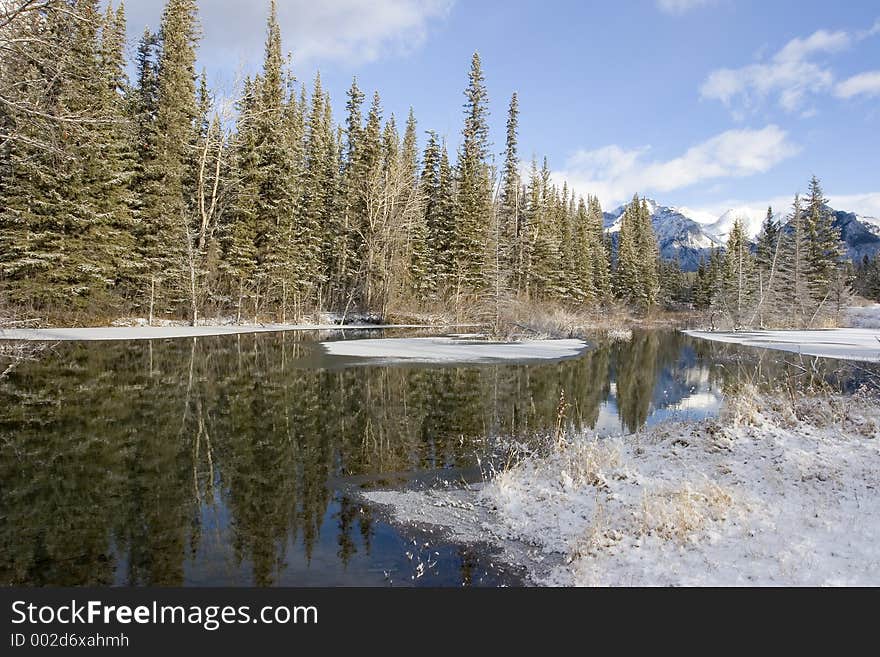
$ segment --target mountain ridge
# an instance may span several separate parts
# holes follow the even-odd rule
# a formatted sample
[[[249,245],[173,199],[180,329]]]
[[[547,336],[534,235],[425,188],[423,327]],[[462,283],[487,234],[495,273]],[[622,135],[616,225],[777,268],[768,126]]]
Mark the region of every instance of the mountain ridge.
[[[740,218],[749,237],[754,242],[767,213],[758,213],[747,207],[730,208],[713,222],[696,219],[696,213],[685,208],[663,205],[652,199],[646,199],[662,257],[668,260],[678,259],[684,271],[697,271],[701,258],[708,257],[713,248],[723,248],[735,221]],[[880,219],[859,215],[855,213],[828,207],[834,218],[834,226],[839,229],[849,258],[855,262],[866,256],[871,257],[880,252]],[[626,206],[622,206],[604,214],[605,232],[610,235],[615,249],[621,221]],[[775,214],[776,219],[785,222],[786,217]]]

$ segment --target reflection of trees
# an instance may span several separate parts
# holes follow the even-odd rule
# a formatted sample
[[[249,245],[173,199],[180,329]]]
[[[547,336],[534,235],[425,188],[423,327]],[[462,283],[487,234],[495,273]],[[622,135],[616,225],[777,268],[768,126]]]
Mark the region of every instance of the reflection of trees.
[[[658,355],[659,339],[657,333],[650,331],[639,331],[634,333],[631,343],[619,345],[615,348],[615,353],[618,412],[623,426],[630,432],[639,430],[647,420],[659,371]]]
[[[48,358],[21,365],[0,388],[0,584],[100,585],[123,581],[133,585],[183,584],[186,561],[196,555],[203,540],[201,523],[216,513],[237,563],[249,565],[255,585],[273,584],[285,567],[287,547],[297,540],[310,558],[322,531],[335,531],[340,562],[347,563],[361,546],[370,551],[372,519],[353,499],[334,492],[329,480],[353,476],[474,465],[488,435],[527,437],[548,432],[554,424],[561,392],[565,391],[569,422],[577,428],[594,427],[615,375],[622,424],[633,431],[645,424],[660,374],[685,389],[695,369],[709,370],[702,379],[729,386],[757,373],[771,379],[778,363],[735,361],[717,345],[670,335],[637,331],[632,343],[595,349],[579,359],[551,365],[429,369],[370,367],[328,371],[304,366],[318,362],[313,347],[294,336],[263,335],[132,344],[61,346]]]

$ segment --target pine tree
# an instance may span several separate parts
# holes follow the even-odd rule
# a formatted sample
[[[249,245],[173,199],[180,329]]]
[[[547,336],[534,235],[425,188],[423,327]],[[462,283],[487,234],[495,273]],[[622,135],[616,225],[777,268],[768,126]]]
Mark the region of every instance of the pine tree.
[[[441,276],[440,260],[442,252],[440,205],[440,146],[435,131],[428,131],[428,138],[422,160],[422,169],[419,181],[420,192],[424,202],[423,208],[424,226],[424,255],[426,259],[423,277],[417,281],[418,293],[423,301],[436,298]]]
[[[423,302],[432,296],[434,288],[430,273],[431,250],[429,244],[429,233],[426,209],[431,200],[432,189],[423,190],[421,184],[423,177],[419,173],[417,133],[417,125],[413,109],[410,109],[405,129],[401,157],[401,195],[408,196],[414,195],[417,197],[400,199],[404,202],[418,201],[418,208],[413,214],[406,235],[407,242],[405,252],[409,262],[408,270],[411,292],[416,299]],[[435,161],[430,165],[436,182],[436,140],[431,155]]]
[[[169,0],[164,9],[159,36],[160,54],[158,64],[155,121],[150,143],[146,146],[140,222],[137,239],[149,287],[146,291],[151,319],[155,308],[163,311],[185,298],[187,247],[191,240],[190,231],[194,193],[192,177],[196,162],[191,146],[196,140],[196,124],[197,116],[195,59],[198,36],[197,27],[197,9],[195,0]]]
[[[816,307],[815,313],[828,312],[828,301],[838,280],[837,271],[844,253],[841,243],[840,231],[833,226],[833,220],[819,180],[813,175],[809,187],[809,196],[804,224],[807,250],[806,261],[809,292]]]
[[[651,214],[646,201],[635,196],[625,211],[622,219],[619,240],[616,279],[617,296],[633,306],[649,307],[658,304],[660,290],[659,269],[659,246],[652,225]]]
[[[499,267],[505,279],[503,283],[517,289],[521,286],[523,261],[523,241],[524,234],[521,215],[519,160],[517,148],[519,113],[518,97],[515,92],[511,98],[508,112],[505,155],[501,183],[501,205],[498,218],[498,245]]]
[[[782,240],[779,266],[780,272],[778,291],[785,305],[785,314],[789,322],[793,322],[796,327],[804,327],[809,323],[812,304],[809,291],[808,272],[809,274],[808,259],[809,249],[803,209],[800,196],[796,194],[792,207],[792,211]]]
[[[592,269],[591,273],[592,291],[591,298],[598,303],[606,303],[612,298],[610,251],[607,247],[604,232],[604,215],[598,197],[593,196],[588,199],[587,236],[587,241],[590,251],[589,260]]]
[[[233,152],[233,178],[231,186],[231,207],[221,226],[221,239],[223,255],[222,267],[236,302],[237,322],[242,320],[244,300],[250,296],[255,284],[255,274],[257,265],[256,238],[257,195],[259,188],[256,124],[257,102],[256,90],[252,78],[244,81],[242,96],[238,104],[238,117],[232,146]]]
[[[466,91],[465,120],[457,170],[457,220],[454,248],[455,283],[457,293],[477,291],[486,284],[487,246],[489,239],[491,216],[491,187],[487,159],[489,152],[489,138],[487,96],[480,57],[474,52],[469,75],[469,84]]]
[[[324,260],[326,256],[327,228],[335,201],[334,196],[337,182],[338,166],[334,165],[334,159],[337,155],[332,125],[328,123],[327,99],[322,87],[320,75],[316,75],[306,127],[305,162],[303,197],[296,234],[295,252],[298,256],[292,267],[293,278],[298,284],[294,292],[298,305],[302,306],[315,299],[315,295],[325,280]]]
[[[362,187],[366,174],[362,169],[363,161],[360,155],[361,144],[364,130],[362,108],[365,96],[358,86],[356,77],[347,92],[344,152],[342,156],[342,177],[341,184],[342,222],[337,249],[337,261],[333,275],[347,304],[355,293],[358,271],[358,256],[362,251],[362,238],[359,229],[360,221],[365,211],[362,201]]]
[[[53,312],[58,308],[104,314],[119,307],[118,285],[123,275],[130,244],[130,196],[127,192],[131,171],[122,93],[125,86],[123,53],[124,11],[111,8],[103,15],[96,0],[78,0],[65,5],[50,5],[23,24],[18,39],[31,45],[25,61],[6,60],[12,53],[3,49],[3,89],[10,88],[5,76],[12,75],[29,81],[27,87],[12,86],[16,103],[5,107],[1,123],[10,134],[3,147],[0,229],[0,277],[6,279],[10,300]]]
[[[770,317],[776,311],[779,296],[777,291],[779,276],[781,248],[783,233],[780,223],[775,220],[772,207],[768,207],[767,214],[757,239],[756,263],[757,273],[758,302],[757,315],[755,319],[760,327],[764,327],[766,319]]]
[[[255,249],[257,260],[258,277],[264,280],[266,301],[284,310],[289,291],[296,289],[299,281],[291,278],[292,264],[279,247],[285,244],[295,222],[295,187],[296,163],[286,133],[285,114],[287,110],[288,75],[284,68],[276,4],[273,0],[270,6],[264,64],[262,74],[258,79],[256,94],[258,110],[254,119],[257,190],[255,213]]]
[[[753,258],[749,249],[749,242],[741,221],[737,218],[728,238],[721,284],[722,302],[725,313],[736,330],[749,323],[752,312],[756,290],[756,284]]]

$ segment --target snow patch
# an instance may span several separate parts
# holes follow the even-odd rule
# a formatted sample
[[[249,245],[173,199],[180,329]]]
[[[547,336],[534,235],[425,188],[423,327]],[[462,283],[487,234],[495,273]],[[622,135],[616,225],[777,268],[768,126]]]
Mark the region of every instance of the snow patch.
[[[444,337],[433,338],[372,339],[324,342],[320,343],[330,355],[365,358],[384,363],[481,363],[515,361],[560,360],[580,356],[589,346],[581,340],[534,340],[511,343],[502,343]]]
[[[449,491],[365,493],[367,500],[387,506],[399,522],[440,525],[456,540],[493,543],[502,549],[502,560],[524,567],[533,583],[555,586],[586,585],[632,586],[880,585],[880,410],[877,399],[862,393],[853,397],[804,397],[796,400],[762,399],[753,394],[740,399],[727,419],[663,425],[647,432],[608,440],[582,435],[553,444],[545,455],[530,454],[480,488]]]
[[[871,328],[880,329],[880,304],[875,304],[863,307],[853,307],[848,309],[847,316],[848,324],[853,327],[862,328]]]
[[[683,331],[688,335],[695,338],[754,347],[779,350],[804,355],[857,361],[880,362],[880,330],[861,328],[840,328],[823,330],[777,330],[725,332]]]

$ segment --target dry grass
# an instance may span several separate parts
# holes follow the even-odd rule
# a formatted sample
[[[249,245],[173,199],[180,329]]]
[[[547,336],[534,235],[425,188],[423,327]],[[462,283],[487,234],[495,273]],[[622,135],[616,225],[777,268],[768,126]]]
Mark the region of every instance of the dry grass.
[[[644,492],[642,504],[642,530],[644,534],[655,535],[667,540],[683,543],[694,540],[710,522],[720,522],[725,520],[734,508],[734,497],[732,492],[708,480],[697,485],[688,482],[679,487],[666,488]]]

